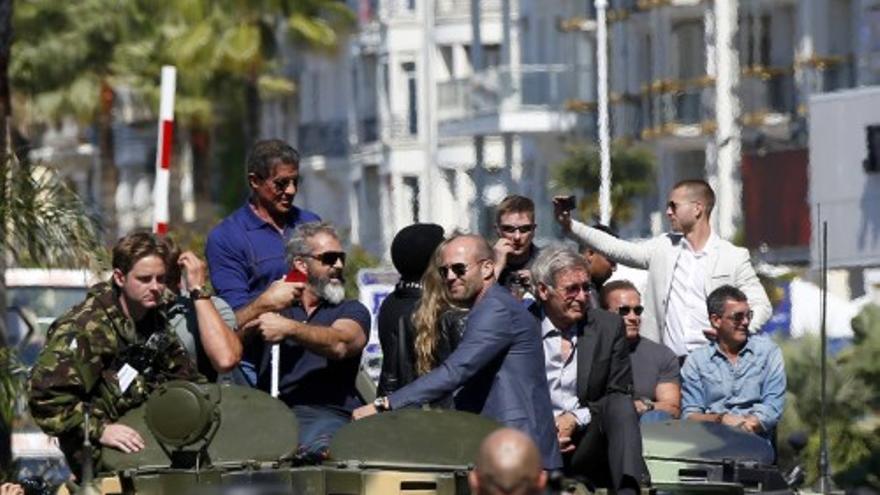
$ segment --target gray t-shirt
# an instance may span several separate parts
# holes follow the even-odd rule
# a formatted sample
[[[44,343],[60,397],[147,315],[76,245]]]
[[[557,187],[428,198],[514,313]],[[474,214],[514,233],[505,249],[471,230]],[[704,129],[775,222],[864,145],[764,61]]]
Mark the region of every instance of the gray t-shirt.
[[[680,369],[678,359],[674,352],[667,347],[656,343],[646,338],[640,338],[635,347],[631,348],[630,357],[634,386],[633,395],[634,399],[645,398],[656,400],[655,390],[657,383],[680,383]]]
[[[212,382],[217,379],[217,373],[213,368],[201,344],[198,328],[198,322],[193,301],[184,296],[178,296],[175,303],[169,311],[169,325],[174,331],[197,365],[199,372],[206,376]],[[232,329],[236,328],[236,319],[234,311],[223,299],[213,296],[211,300],[224,322]]]

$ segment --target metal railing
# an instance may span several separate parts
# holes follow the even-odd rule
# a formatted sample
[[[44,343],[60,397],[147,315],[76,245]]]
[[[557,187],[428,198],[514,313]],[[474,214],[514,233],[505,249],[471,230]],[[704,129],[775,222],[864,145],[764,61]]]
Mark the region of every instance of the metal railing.
[[[743,114],[747,120],[750,115],[757,115],[768,112],[783,114],[792,114],[795,110],[795,84],[792,71],[786,69],[758,68],[744,71],[743,77],[740,84],[740,96],[742,103]]]
[[[594,73],[590,68],[558,64],[552,65],[525,65],[517,67],[495,67],[467,78],[452,80],[438,84],[438,112],[441,120],[447,120],[525,107],[548,107],[556,109],[563,109],[568,101],[575,100],[595,101],[595,92]]]
[[[346,154],[348,150],[348,127],[346,121],[332,121],[328,122],[320,122],[303,124],[298,127],[298,147],[300,152],[305,156],[313,155],[342,156]]]
[[[821,92],[830,92],[855,87],[855,77],[852,59],[848,60],[828,66],[821,72],[822,80]]]
[[[471,10],[471,0],[436,0],[435,5],[435,16],[439,18],[450,17],[469,17]],[[494,14],[501,12],[501,0],[481,0],[481,13],[485,14],[490,13]]]

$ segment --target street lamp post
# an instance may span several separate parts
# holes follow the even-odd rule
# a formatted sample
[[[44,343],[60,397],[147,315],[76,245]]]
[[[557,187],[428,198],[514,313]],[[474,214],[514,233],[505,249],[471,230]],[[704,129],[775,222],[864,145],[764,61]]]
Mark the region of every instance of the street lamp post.
[[[599,194],[600,222],[609,226],[612,212],[611,201],[611,172],[608,100],[608,71],[607,48],[607,0],[595,0],[596,15],[597,61],[598,79],[597,83],[598,101],[598,134],[600,153],[600,183]]]

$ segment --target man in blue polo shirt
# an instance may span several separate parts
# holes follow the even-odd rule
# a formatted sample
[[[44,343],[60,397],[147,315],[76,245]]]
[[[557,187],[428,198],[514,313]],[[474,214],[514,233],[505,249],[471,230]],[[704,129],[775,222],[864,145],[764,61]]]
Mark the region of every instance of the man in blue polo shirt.
[[[371,321],[367,307],[355,300],[345,300],[343,273],[345,255],[334,228],[328,223],[305,223],[296,228],[287,244],[289,266],[308,275],[308,283],[292,283],[296,290],[296,301],[291,307],[279,312],[264,312],[241,329],[243,333],[257,336],[267,343],[280,343],[279,397],[294,410],[299,422],[300,455],[309,460],[320,460],[326,452],[331,436],[350,420],[352,411],[363,404],[359,398],[355,386],[362,351],[368,341]],[[267,352],[259,367],[258,382],[259,388],[268,389],[271,379],[271,363]]]
[[[219,297],[226,301],[235,311],[238,325],[243,325],[265,311],[278,311],[291,305],[294,298],[293,284],[282,281],[289,268],[285,260],[284,242],[293,228],[302,223],[321,220],[316,214],[293,205],[299,182],[299,153],[280,139],[258,141],[254,146],[247,160],[247,178],[251,193],[249,200],[212,230],[208,236],[206,252],[213,287]],[[240,367],[250,385],[256,384],[256,365],[260,362],[264,349],[263,341],[257,339],[244,341],[244,351]]]

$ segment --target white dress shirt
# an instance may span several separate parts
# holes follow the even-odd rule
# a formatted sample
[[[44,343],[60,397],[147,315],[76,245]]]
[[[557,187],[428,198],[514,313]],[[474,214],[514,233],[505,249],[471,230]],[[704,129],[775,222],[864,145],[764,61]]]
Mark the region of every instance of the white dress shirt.
[[[542,321],[542,333],[547,380],[555,418],[564,412],[570,412],[574,414],[579,427],[587,426],[591,419],[590,409],[581,406],[577,397],[577,343],[576,326],[562,331],[556,328],[546,315]],[[570,339],[573,350],[567,360],[563,363],[562,354],[562,346],[563,334]]]
[[[682,239],[678,257],[673,270],[667,311],[665,321],[665,334],[662,342],[674,351],[680,357],[708,343],[703,331],[710,328],[706,303],[706,278],[711,269],[707,264],[710,252],[718,248],[718,237],[712,232],[703,249],[695,252],[687,239]]]

